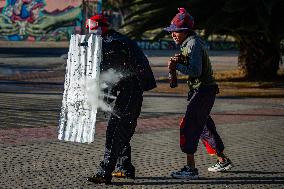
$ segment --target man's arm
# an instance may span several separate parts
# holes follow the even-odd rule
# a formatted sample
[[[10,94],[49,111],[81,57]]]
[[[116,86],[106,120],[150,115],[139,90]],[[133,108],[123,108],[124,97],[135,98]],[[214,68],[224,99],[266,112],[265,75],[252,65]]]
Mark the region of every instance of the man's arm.
[[[175,68],[183,74],[188,75],[191,77],[198,77],[201,75],[202,71],[202,49],[203,51],[201,44],[195,39],[193,39],[188,45],[188,55],[186,64],[183,64],[178,62]]]

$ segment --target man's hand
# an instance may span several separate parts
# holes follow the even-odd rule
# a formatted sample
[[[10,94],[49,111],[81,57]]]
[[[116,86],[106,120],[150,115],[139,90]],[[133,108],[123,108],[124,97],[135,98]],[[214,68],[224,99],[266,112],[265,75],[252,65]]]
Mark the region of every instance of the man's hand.
[[[169,70],[175,70],[176,68],[176,66],[178,63],[183,64],[185,61],[185,57],[181,54],[175,54],[175,56],[170,58],[170,60],[168,62],[168,66]]]
[[[169,79],[170,87],[173,88],[177,87],[178,86],[177,82],[177,78],[176,67],[177,63],[181,63],[181,56],[183,55],[179,54],[175,54],[175,56],[170,58],[169,62],[168,60],[169,75]]]
[[[176,63],[184,64],[186,59],[185,60],[185,56],[181,54],[175,54],[174,59],[174,61],[178,62]]]
[[[168,62],[168,69],[171,70],[176,70],[176,63],[177,65],[176,61],[175,61],[171,58]]]

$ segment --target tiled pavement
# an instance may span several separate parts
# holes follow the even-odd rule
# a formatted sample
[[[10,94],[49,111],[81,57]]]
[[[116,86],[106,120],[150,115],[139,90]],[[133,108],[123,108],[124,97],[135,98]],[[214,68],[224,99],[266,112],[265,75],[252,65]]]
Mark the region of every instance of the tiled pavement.
[[[1,108],[0,151],[0,188],[117,188],[284,188],[284,173],[283,169],[284,143],[284,99],[226,98],[217,98],[212,114],[220,133],[224,140],[226,147],[226,152],[234,163],[235,167],[226,173],[210,173],[206,170],[216,159],[207,155],[202,145],[200,145],[197,154],[197,163],[200,173],[200,179],[194,181],[173,179],[168,176],[170,172],[183,166],[185,159],[179,148],[179,134],[178,123],[183,114],[186,105],[185,96],[154,94],[149,93],[145,94],[143,109],[135,135],[132,141],[133,151],[133,162],[137,170],[137,180],[114,179],[114,185],[108,186],[102,185],[96,186],[85,181],[86,176],[94,174],[103,154],[106,120],[102,114],[97,129],[95,142],[91,144],[82,144],[57,141],[57,126],[61,97],[60,93],[30,94],[17,92],[19,93],[0,93]]]
[[[178,123],[186,108],[185,96],[170,94],[145,93],[142,111],[135,134],[132,140],[133,162],[137,170],[137,176],[136,180],[126,179],[113,179],[113,184],[109,186],[92,184],[85,181],[85,177],[95,173],[99,162],[102,158],[104,147],[106,122],[105,115],[100,113],[99,122],[96,128],[96,140],[91,144],[83,144],[57,141],[57,127],[61,101],[62,86],[55,83],[32,85],[28,83],[22,84],[1,83],[0,90],[0,188],[25,188],[29,189],[40,188],[119,188],[284,188],[284,109],[284,98],[243,98],[217,97],[212,115],[216,123],[219,133],[222,137],[226,146],[225,152],[229,155],[235,166],[232,170],[225,173],[209,173],[206,168],[214,163],[215,159],[207,155],[203,145],[199,145],[196,157],[196,162],[201,177],[197,180],[185,180],[173,179],[169,177],[170,172],[181,168],[185,162],[185,157],[179,149],[179,132]]]

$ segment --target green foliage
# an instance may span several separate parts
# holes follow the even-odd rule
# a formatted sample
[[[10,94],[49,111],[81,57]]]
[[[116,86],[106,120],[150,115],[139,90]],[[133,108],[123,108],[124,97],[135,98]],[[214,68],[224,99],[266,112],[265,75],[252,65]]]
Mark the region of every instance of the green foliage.
[[[126,4],[120,9],[127,9],[130,13],[125,16],[123,27],[127,27],[127,34],[136,38],[141,38],[144,32],[168,26],[171,20],[177,12],[177,8],[181,7],[185,7],[189,13],[193,15],[196,24],[195,29],[204,29],[207,36],[214,33],[217,34],[229,34],[237,37],[247,35],[260,34],[270,38],[282,39],[284,35],[283,23],[284,23],[282,12],[284,9],[284,0],[227,0],[181,0],[177,1],[163,0],[133,0]],[[166,34],[165,32],[156,34],[161,37]]]
[[[155,39],[161,38],[168,33],[161,29],[167,27],[170,23],[172,19],[178,12],[177,8],[183,7],[194,17],[195,23],[195,29],[204,31],[205,37],[214,34],[226,34],[234,37],[239,44],[240,49],[239,62],[239,67],[248,78],[274,77],[277,73],[279,67],[280,53],[280,42],[284,37],[284,18],[283,14],[284,6],[284,0],[178,0],[174,1],[168,0],[133,0],[129,1],[121,0],[123,5],[119,7],[120,11],[128,14],[123,15],[124,19],[123,28],[126,34],[133,38],[140,39],[147,32],[153,34],[151,31],[155,31]]]

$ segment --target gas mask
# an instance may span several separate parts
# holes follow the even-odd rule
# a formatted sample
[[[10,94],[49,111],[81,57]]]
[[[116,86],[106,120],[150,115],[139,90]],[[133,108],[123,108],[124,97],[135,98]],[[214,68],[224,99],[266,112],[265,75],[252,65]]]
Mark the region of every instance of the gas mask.
[[[89,29],[89,33],[92,34],[102,35],[102,31],[101,27],[100,27],[98,22],[96,21],[90,20],[92,19],[87,19],[87,28]]]

